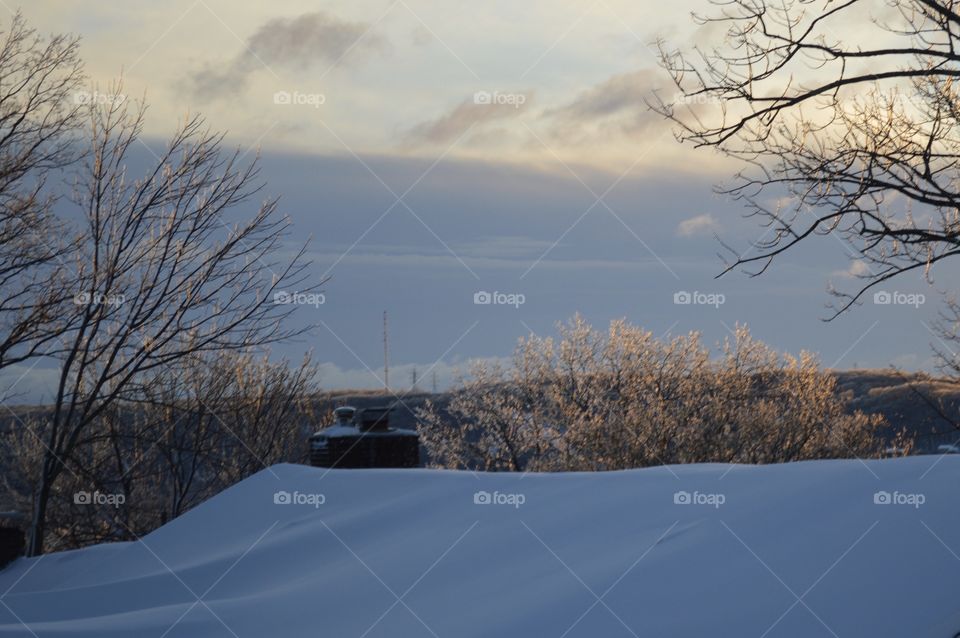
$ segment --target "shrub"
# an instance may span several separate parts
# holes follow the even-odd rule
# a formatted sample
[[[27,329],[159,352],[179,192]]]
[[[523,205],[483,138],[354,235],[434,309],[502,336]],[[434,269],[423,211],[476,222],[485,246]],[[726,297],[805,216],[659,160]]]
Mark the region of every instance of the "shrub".
[[[441,467],[515,471],[613,470],[665,464],[702,462],[767,463],[812,459],[879,456],[885,445],[878,431],[885,425],[882,416],[846,412],[834,379],[809,352],[796,357],[782,354],[753,338],[745,327],[739,325],[714,359],[697,332],[665,340],[622,320],[612,322],[607,333],[597,331],[578,316],[559,328],[558,338],[532,336],[519,341],[510,367],[477,363],[458,382],[445,409],[430,403],[420,414],[422,439],[434,464]]]

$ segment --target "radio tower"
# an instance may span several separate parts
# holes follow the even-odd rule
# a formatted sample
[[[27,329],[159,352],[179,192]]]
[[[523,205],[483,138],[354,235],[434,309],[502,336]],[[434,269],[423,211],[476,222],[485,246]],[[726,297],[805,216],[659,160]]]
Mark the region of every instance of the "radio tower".
[[[385,391],[389,393],[389,371],[388,338],[388,334],[387,311],[383,311],[383,335],[384,357],[384,381]]]

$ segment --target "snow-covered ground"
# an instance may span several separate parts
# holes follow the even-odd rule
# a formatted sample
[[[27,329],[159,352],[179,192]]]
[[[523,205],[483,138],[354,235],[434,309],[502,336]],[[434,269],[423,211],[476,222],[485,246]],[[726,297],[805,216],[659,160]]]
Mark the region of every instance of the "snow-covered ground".
[[[678,466],[612,473],[540,475],[482,474],[420,470],[325,470],[284,464],[265,470],[137,542],[100,546],[16,562],[0,574],[0,636],[275,638],[312,636],[349,637],[704,637],[708,636],[952,638],[960,629],[960,455],[880,461],[830,461],[756,467],[710,465]]]

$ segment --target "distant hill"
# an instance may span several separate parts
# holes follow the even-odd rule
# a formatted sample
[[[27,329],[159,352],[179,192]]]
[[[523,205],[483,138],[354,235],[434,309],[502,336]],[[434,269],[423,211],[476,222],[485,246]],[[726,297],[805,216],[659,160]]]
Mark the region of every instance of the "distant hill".
[[[960,421],[960,382],[919,373],[901,373],[887,369],[866,369],[858,370],[834,371],[841,393],[849,396],[847,405],[850,410],[860,410],[867,413],[879,413],[885,416],[891,427],[891,432],[905,429],[916,437],[917,451],[934,451],[939,444],[956,442],[960,437],[960,429],[956,428]]]

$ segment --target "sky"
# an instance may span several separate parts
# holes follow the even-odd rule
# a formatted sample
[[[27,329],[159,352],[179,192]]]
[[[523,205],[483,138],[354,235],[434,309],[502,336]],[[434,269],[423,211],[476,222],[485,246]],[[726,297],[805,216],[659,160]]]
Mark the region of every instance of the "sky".
[[[824,366],[933,369],[934,326],[951,271],[935,270],[933,285],[917,277],[896,279],[883,289],[893,303],[870,299],[830,322],[828,286],[851,290],[860,271],[837,236],[820,237],[784,256],[761,278],[735,271],[717,279],[724,266],[722,241],[743,251],[766,230],[743,216],[742,205],[716,194],[714,186],[728,182],[738,167],[714,152],[678,144],[671,128],[645,104],[654,90],[669,98],[676,93],[655,58],[657,38],[682,47],[713,42],[722,34],[694,24],[689,12],[710,10],[705,0],[670,3],[630,0],[487,2],[404,0],[263,3],[216,0],[105,3],[34,0],[20,10],[40,32],[69,32],[81,35],[92,99],[145,99],[150,106],[139,158],[149,162],[184,116],[199,113],[251,162],[259,153],[267,193],[278,196],[294,227],[288,250],[307,240],[313,274],[325,281],[322,298],[297,308],[296,321],[318,326],[301,340],[277,347],[276,354],[294,359],[311,350],[326,388],[366,388],[383,386],[382,315],[389,315],[391,387],[407,388],[416,368],[422,388],[445,388],[471,358],[507,358],[521,335],[553,333],[556,324],[579,312],[600,328],[621,317],[663,336],[700,330],[707,344],[719,343],[739,321],[779,350],[818,352]],[[42,366],[6,371],[0,385],[15,384],[26,400],[44,400],[53,371]]]

